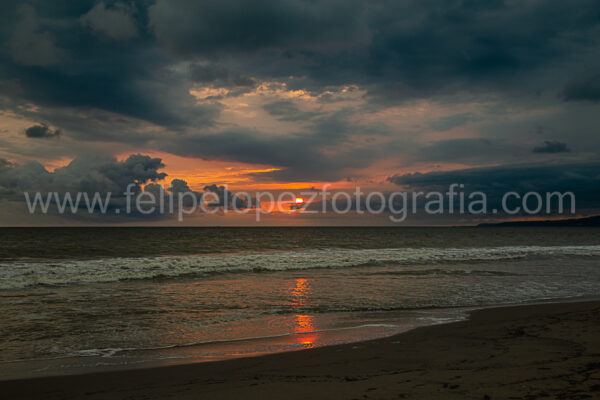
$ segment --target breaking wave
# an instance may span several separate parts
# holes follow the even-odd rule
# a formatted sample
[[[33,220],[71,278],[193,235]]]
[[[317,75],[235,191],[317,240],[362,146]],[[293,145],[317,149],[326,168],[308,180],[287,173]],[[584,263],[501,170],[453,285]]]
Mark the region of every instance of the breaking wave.
[[[179,277],[188,275],[197,276],[230,273],[256,273],[274,271],[303,270],[326,268],[348,268],[373,265],[440,265],[464,262],[493,261],[538,257],[579,256],[600,256],[600,246],[521,246],[474,248],[405,248],[383,249],[331,249],[268,253],[188,256],[171,256],[124,258],[107,258],[103,259],[25,262],[21,261],[0,263],[0,289],[15,289],[39,285],[65,285],[130,280]],[[440,274],[459,273],[463,274],[492,273],[488,271],[448,271],[438,268],[429,270],[401,271],[395,273],[408,275],[413,274]]]

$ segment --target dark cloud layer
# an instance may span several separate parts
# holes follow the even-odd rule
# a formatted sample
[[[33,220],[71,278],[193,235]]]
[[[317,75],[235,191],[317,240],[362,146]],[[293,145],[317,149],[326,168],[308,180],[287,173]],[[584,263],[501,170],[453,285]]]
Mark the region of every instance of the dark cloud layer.
[[[571,152],[566,143],[561,142],[557,141],[545,141],[543,145],[534,147],[532,151],[535,153],[558,153]]]
[[[600,208],[600,163],[583,163],[544,165],[527,165],[477,168],[440,172],[418,173],[391,176],[387,179],[394,184],[403,186],[411,190],[433,190],[446,192],[450,184],[463,184],[466,191],[481,191],[494,201],[498,201],[505,193],[514,191],[522,195],[530,191],[545,192],[573,192],[576,196],[578,208]]]
[[[490,140],[482,138],[467,138],[463,139],[451,139],[438,141],[421,149],[421,159],[431,161],[450,161],[465,160],[475,158],[488,157],[492,155],[496,155],[507,151],[508,146],[503,143],[492,143]]]
[[[216,159],[235,160],[252,164],[266,164],[281,168],[277,171],[253,174],[257,177],[273,180],[297,181],[321,179],[334,180],[345,178],[347,168],[358,168],[367,166],[383,153],[394,151],[392,147],[382,150],[375,144],[366,144],[360,147],[351,146],[354,137],[362,135],[385,136],[388,132],[382,127],[359,124],[351,124],[346,118],[349,111],[343,110],[330,115],[309,118],[307,130],[284,135],[264,134],[254,130],[246,129],[228,130],[217,133],[182,137],[172,141],[165,147],[168,151],[186,156],[198,156],[208,159]],[[281,116],[288,115],[282,110]]]
[[[12,45],[2,61],[4,77],[18,80],[26,97],[32,100],[54,104],[88,106],[115,111],[163,124],[175,124],[181,117],[164,101],[164,93],[156,81],[165,81],[166,67],[178,60],[222,60],[227,66],[195,66],[192,75],[195,80],[206,82],[221,80],[225,83],[246,86],[252,83],[251,77],[268,78],[307,77],[303,86],[310,89],[339,84],[365,84],[373,95],[421,97],[432,93],[485,84],[498,89],[506,85],[506,77],[521,87],[520,79],[557,60],[575,54],[585,54],[598,48],[594,33],[598,33],[600,5],[593,0],[530,2],[514,6],[501,1],[483,2],[461,1],[417,1],[401,2],[382,0],[374,2],[329,0],[320,2],[263,0],[230,2],[178,0],[159,0],[154,3],[97,2],[87,1],[56,5],[38,1],[5,10],[3,35]],[[594,96],[580,93],[579,84],[564,90],[568,99]]]
[[[536,102],[548,91],[559,107],[571,109],[600,100],[597,68],[600,63],[600,3],[594,0],[527,2],[452,0],[371,1],[345,0],[301,0],[213,1],[175,0],[50,2],[35,0],[4,5],[0,24],[0,98],[3,108],[34,121],[44,121],[58,130],[28,129],[30,139],[60,135],[75,142],[105,142],[132,145],[188,156],[272,165],[281,169],[258,177],[288,181],[338,179],[387,157],[423,162],[504,163],[521,150],[531,155],[531,143],[539,143],[543,138],[519,142],[519,132],[507,129],[508,120],[490,118],[497,110],[489,108],[482,115],[466,110],[441,118],[424,114],[427,122],[397,128],[376,122],[352,120],[355,115],[425,99],[444,103],[484,104],[491,98],[507,110],[518,99],[516,114],[537,115],[526,108],[544,107]],[[275,121],[303,126],[276,135],[220,121],[223,97],[240,95],[272,81],[318,96],[322,104],[335,100],[340,88],[349,85],[362,90],[361,105],[339,111],[306,111],[287,98],[260,105]],[[405,139],[429,128],[444,133],[493,119],[497,138],[467,132],[460,137],[482,137],[475,139],[437,136],[425,146]],[[565,135],[582,135],[576,126],[572,132],[563,131],[551,136],[559,141],[537,147],[536,153],[561,153]],[[192,87],[228,89],[201,102],[189,93]],[[108,169],[100,173],[114,181],[118,172]],[[578,109],[568,115],[575,123],[581,120]],[[382,146],[373,137],[391,138]],[[598,146],[585,146],[593,153]],[[568,139],[574,150],[580,147]]]
[[[321,43],[331,43],[358,40],[361,26],[362,3],[355,1],[330,0],[322,2],[261,0],[251,2],[239,1],[228,2],[210,1],[199,2],[184,0],[167,1],[159,0],[149,8],[148,12],[150,25],[158,40],[173,51],[183,56],[214,54],[226,54],[238,52],[247,53],[268,48],[298,48],[304,46],[312,47]]]
[[[485,84],[500,88],[513,78],[576,52],[581,52],[596,45],[591,36],[598,28],[598,2],[583,0],[567,3],[558,1],[522,3],[517,6],[501,1],[484,2],[462,1],[411,1],[407,2],[385,1],[370,2],[333,0],[320,2],[263,0],[250,3],[239,1],[231,3],[160,0],[149,9],[150,25],[160,43],[183,57],[198,56],[219,57],[237,55],[242,66],[253,73],[284,77],[291,75],[308,77],[320,85],[350,83],[373,84],[372,94],[401,96],[420,96],[476,84]]]
[[[286,121],[305,121],[322,114],[317,112],[304,112],[299,109],[294,103],[288,100],[280,100],[282,101],[273,102],[265,105],[263,108],[272,115],[281,120]]]
[[[596,102],[600,101],[600,71],[586,74],[568,82],[563,91],[563,97],[568,101],[587,101]]]
[[[230,71],[226,67],[217,64],[201,65],[194,65],[190,66],[190,76],[192,81],[195,82],[205,84],[209,84],[215,87],[235,88],[242,87],[252,88],[257,84],[256,80],[248,76]]]
[[[182,86],[183,82],[167,69],[173,60],[156,46],[152,37],[148,35],[139,36],[133,34],[132,27],[124,27],[123,23],[133,26],[143,24],[144,2],[134,8],[118,2],[109,7],[102,3],[87,1],[71,3],[51,4],[47,2],[36,1],[14,7],[4,7],[1,19],[3,26],[2,39],[8,41],[9,46],[3,49],[0,65],[2,80],[13,84],[0,86],[4,95],[10,96],[15,102],[19,99],[48,107],[74,107],[84,111],[90,108],[108,111],[166,126],[178,126],[189,123],[191,116],[184,111],[193,106],[193,99]]]
[[[122,161],[104,157],[94,158],[81,158],[75,159],[65,166],[50,172],[39,163],[34,161],[21,165],[0,165],[0,187],[3,193],[15,196],[22,201],[23,191],[36,192],[85,192],[89,193],[96,192],[104,193],[109,192],[120,195],[126,191],[129,184],[135,184],[130,189],[135,192],[140,190],[140,186],[146,183],[164,179],[166,174],[158,171],[164,167],[161,159],[139,154],[135,154]]]
[[[82,25],[92,30],[95,34],[107,37],[114,40],[129,39],[137,36],[137,25],[131,14],[133,10],[124,4],[120,3],[116,3],[111,7],[107,7],[104,2],[99,2],[88,12],[81,17],[80,21]]]
[[[58,137],[60,134],[60,130],[52,129],[46,125],[43,124],[39,125],[35,125],[30,127],[25,130],[25,135],[30,138],[47,138]]]

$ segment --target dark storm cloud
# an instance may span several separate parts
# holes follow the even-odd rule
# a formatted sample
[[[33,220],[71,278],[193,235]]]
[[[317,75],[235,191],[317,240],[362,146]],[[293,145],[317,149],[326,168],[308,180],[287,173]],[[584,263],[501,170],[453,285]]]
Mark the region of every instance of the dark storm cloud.
[[[177,179],[173,179],[170,186],[170,190],[175,193],[180,192],[190,192],[192,188],[190,188],[185,180]]]
[[[213,193],[216,197],[210,202],[211,206],[219,207],[229,203],[232,197],[232,193],[224,186],[220,186],[215,184],[205,186],[203,190],[207,192]]]
[[[65,166],[51,172],[47,170],[38,162],[34,161],[21,165],[13,164],[0,159],[0,199],[20,203],[35,203],[35,198],[38,191],[42,196],[42,204],[48,198],[53,198],[48,209],[50,214],[56,214],[61,203],[65,204],[67,212],[58,214],[63,217],[86,222],[116,222],[167,219],[177,215],[180,204],[185,207],[193,207],[201,202],[203,194],[192,190],[185,180],[179,179],[172,179],[169,187],[165,189],[161,184],[155,183],[166,178],[167,174],[159,171],[165,166],[161,159],[139,154],[133,154],[121,161],[108,157],[92,157],[75,159]],[[81,200],[73,213],[70,204],[75,203],[82,193],[87,194],[87,198],[91,199],[98,194],[106,206],[107,213],[102,213],[99,202],[91,213],[85,200]],[[68,195],[74,202],[64,202]],[[238,201],[236,197],[230,194],[229,198]],[[132,196],[128,202],[127,193]],[[37,208],[37,212],[41,212],[41,208]]]
[[[172,143],[167,147],[169,151],[180,155],[201,157],[209,159],[218,159],[235,160],[246,163],[274,165],[284,170],[257,174],[258,176],[286,180],[323,179],[339,177],[341,168],[366,164],[359,157],[352,159],[347,152],[336,156],[326,156],[322,153],[324,144],[322,138],[314,137],[310,134],[297,133],[283,136],[265,135],[255,131],[243,130],[235,131],[225,131],[218,134],[182,138],[181,143]],[[368,153],[363,149],[364,154]]]
[[[481,117],[470,113],[462,113],[443,117],[431,122],[431,127],[436,130],[441,131],[448,131],[460,126],[462,126],[475,121],[481,120]]]
[[[208,84],[217,87],[233,88],[244,87],[251,88],[257,85],[256,80],[248,76],[238,73],[232,71],[223,66],[217,64],[203,65],[194,64],[190,66],[190,76],[192,81],[204,84]]]
[[[314,2],[296,1],[282,2],[266,0],[249,3],[242,1],[231,3],[158,0],[149,10],[150,25],[159,41],[182,57],[234,55],[254,75],[286,77],[291,76],[307,76],[306,86],[353,83],[370,85],[371,95],[379,97],[420,97],[462,88],[485,85],[500,89],[512,82],[513,89],[523,85],[520,79],[538,68],[545,68],[549,63],[574,53],[582,53],[598,47],[593,33],[598,31],[600,6],[597,2],[589,0],[570,2],[529,2],[511,6],[502,1],[483,2],[463,1],[410,1],[344,2],[334,1]]]
[[[89,1],[57,4],[39,1],[32,1],[25,5],[4,8],[0,20],[4,27],[0,31],[1,39],[10,45],[0,50],[0,70],[3,83],[12,83],[0,85],[0,93],[9,96],[16,104],[19,100],[57,109],[75,108],[84,113],[94,109],[112,112],[175,129],[190,124],[201,126],[210,124],[214,116],[213,112],[205,112],[188,92],[187,79],[168,69],[173,61],[171,57],[158,48],[153,37],[137,27],[146,24],[146,2],[134,4],[115,2],[109,3]]]
[[[41,192],[113,192],[117,195],[122,194],[130,183],[135,183],[133,190],[139,190],[139,186],[146,183],[164,179],[166,174],[158,171],[165,166],[160,159],[138,154],[134,154],[122,161],[104,157],[94,158],[76,158],[66,166],[57,169],[53,172],[48,172],[39,162],[34,161],[21,165],[10,165],[0,168],[0,186],[5,193],[12,193],[22,199],[22,191]]]
[[[260,177],[290,181],[340,179],[346,177],[345,169],[365,167],[383,154],[390,154],[396,150],[395,145],[382,149],[375,143],[366,143],[356,144],[355,138],[363,135],[372,136],[385,136],[389,134],[388,128],[377,125],[369,125],[356,122],[352,124],[347,118],[352,110],[344,109],[335,113],[317,117],[311,119],[306,130],[283,135],[265,134],[255,130],[245,129],[228,130],[213,134],[195,135],[176,138],[164,146],[166,150],[184,156],[192,156],[213,159],[235,160],[247,163],[272,165],[282,170],[255,174]]]
[[[60,134],[60,130],[50,128],[46,125],[43,124],[39,125],[35,125],[30,127],[25,130],[25,135],[30,138],[49,138],[58,137]]]
[[[136,155],[131,155],[125,160],[121,162],[109,163],[100,166],[96,169],[112,182],[114,182],[122,188],[133,182],[137,184],[143,184],[149,181],[157,181],[165,178],[168,174],[157,171],[165,166],[160,158],[155,158],[145,155],[138,154]]]
[[[56,45],[56,41],[52,34],[41,30],[37,17],[36,10],[31,6],[27,4],[20,4],[15,11],[18,19],[13,28],[13,31],[8,41],[8,48],[13,59],[20,64],[32,66],[48,66],[58,63],[59,59],[62,55],[62,50]]]
[[[89,1],[55,4],[39,1],[4,10],[2,35],[10,44],[2,60],[3,78],[19,81],[22,96],[38,103],[77,107],[94,107],[121,113],[165,125],[189,124],[190,113],[176,112],[184,104],[191,103],[184,90],[165,96],[165,87],[183,84],[170,78],[167,67],[179,61],[209,60],[209,65],[192,67],[192,77],[195,81],[223,85],[251,86],[255,79],[282,79],[309,90],[322,90],[329,85],[358,84],[367,88],[371,99],[380,101],[411,97],[421,97],[461,89],[472,90],[487,86],[499,91],[508,88],[522,90],[524,79],[555,61],[576,54],[586,56],[597,51],[600,4],[592,0],[529,2],[512,6],[502,1],[483,2],[463,1],[407,1],[380,0],[375,2],[331,0],[317,2],[262,0],[251,2],[237,0],[232,2],[177,0],[159,0],[154,3],[99,2]],[[567,99],[581,97],[577,86],[564,92]]]
[[[130,15],[132,11],[126,4],[116,3],[111,7],[107,7],[104,2],[99,2],[87,13],[81,16],[80,20],[82,25],[89,28],[97,34],[105,36],[114,40],[129,39],[137,36],[137,25],[135,21]]]
[[[213,53],[226,54],[239,52],[246,53],[277,46],[296,48],[300,46],[314,47],[324,43],[330,44],[337,42],[341,45],[346,41],[354,41],[359,39],[358,34],[363,21],[361,17],[361,3],[353,0],[330,0],[322,2],[263,0],[249,2],[237,0],[232,2],[206,1],[201,2],[186,0],[165,1],[159,0],[148,9],[150,25],[159,41],[182,56],[204,55]]]
[[[473,158],[488,157],[491,155],[498,155],[504,153],[508,147],[502,143],[494,143],[488,139],[478,138],[466,138],[462,139],[455,139],[441,140],[420,149],[420,159],[428,161],[449,161],[464,160]]]
[[[270,114],[276,117],[277,119],[285,121],[305,121],[313,118],[322,114],[318,112],[306,112],[302,111],[292,102],[288,100],[281,100],[264,105],[263,108]]]
[[[155,208],[154,212],[148,214],[153,214],[159,217],[162,211],[164,215],[166,196],[173,196],[175,205],[169,207],[178,208],[179,200],[179,196],[181,196],[181,205],[188,207],[192,207],[200,202],[202,198],[202,193],[196,192],[191,189],[186,181],[181,179],[173,179],[166,191],[162,185],[153,183],[150,183],[144,186],[144,192],[151,193],[154,197],[146,200],[148,208],[149,210],[153,205]],[[161,200],[163,204],[161,207]]]
[[[561,142],[557,141],[545,141],[543,145],[534,147],[532,151],[535,153],[558,153],[571,152],[566,143]]]
[[[570,81],[565,87],[562,94],[566,101],[587,101],[596,102],[600,101],[600,71],[595,71],[595,72],[586,74]]]
[[[505,166],[422,173],[416,173],[392,176],[388,178],[389,182],[407,187],[411,190],[437,190],[446,191],[451,184],[465,184],[465,191],[481,191],[487,194],[492,200],[496,201],[506,192],[514,191],[523,194],[530,191],[545,192],[573,192],[576,196],[578,207],[600,207],[600,162],[585,163],[538,165]]]
[[[273,102],[264,108],[279,120],[306,122],[306,131],[270,135],[245,128],[223,128],[215,123],[221,109],[216,98],[201,104],[188,92],[191,86],[226,88],[235,96],[268,81],[286,82],[289,89],[303,89],[312,94],[324,94],[320,101],[336,101],[336,86],[353,85],[363,91],[373,110],[383,109],[396,103],[417,98],[433,98],[451,93],[483,94],[507,102],[502,96],[529,97],[539,90],[562,91],[565,100],[597,100],[597,74],[575,80],[562,87],[584,65],[599,65],[600,2],[589,0],[530,2],[420,1],[295,0],[219,1],[165,0],[133,2],[105,1],[52,2],[33,0],[24,5],[6,5],[0,18],[0,39],[5,45],[0,50],[0,95],[10,98],[9,110],[30,117],[35,113],[74,140],[136,144],[185,155],[274,165],[283,168],[266,176],[286,180],[338,178],[345,176],[347,169],[365,167],[387,155],[412,153],[414,147],[402,147],[399,139],[379,146],[359,138],[391,134],[388,128],[351,123],[352,110],[344,115],[302,113],[288,102]],[[490,139],[491,146],[484,141],[435,143],[417,154],[428,160],[458,160],[467,151],[499,159],[514,148]],[[445,132],[477,120],[481,116],[463,113],[433,122],[431,128]],[[39,111],[23,111],[29,103],[39,107]],[[157,124],[162,130],[151,130],[142,123]],[[114,122],[99,121],[99,115]]]
[[[225,206],[240,209],[250,208],[256,205],[256,200],[245,195],[239,195],[228,190],[225,186],[213,184],[204,187],[204,191],[215,194],[211,197],[206,199],[209,206],[212,207],[221,207]]]

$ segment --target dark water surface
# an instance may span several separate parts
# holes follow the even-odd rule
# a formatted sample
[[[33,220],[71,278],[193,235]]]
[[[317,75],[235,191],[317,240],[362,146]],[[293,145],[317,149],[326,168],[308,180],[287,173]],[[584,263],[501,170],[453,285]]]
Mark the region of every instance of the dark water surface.
[[[600,228],[511,228],[488,227],[484,228],[100,228],[20,228],[0,230],[0,303],[3,317],[0,321],[0,378],[63,373],[161,363],[201,361],[298,349],[390,335],[416,326],[458,319],[469,309],[506,304],[592,297],[600,295]]]

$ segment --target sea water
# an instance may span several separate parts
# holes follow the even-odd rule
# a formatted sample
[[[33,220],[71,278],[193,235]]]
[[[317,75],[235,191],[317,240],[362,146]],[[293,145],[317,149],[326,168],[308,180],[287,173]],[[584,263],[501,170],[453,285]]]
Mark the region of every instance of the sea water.
[[[464,319],[469,310],[503,305],[594,298],[600,294],[600,228],[465,227],[461,228],[26,228],[0,229],[0,379],[74,373],[226,359],[354,342],[388,336],[420,326]]]

